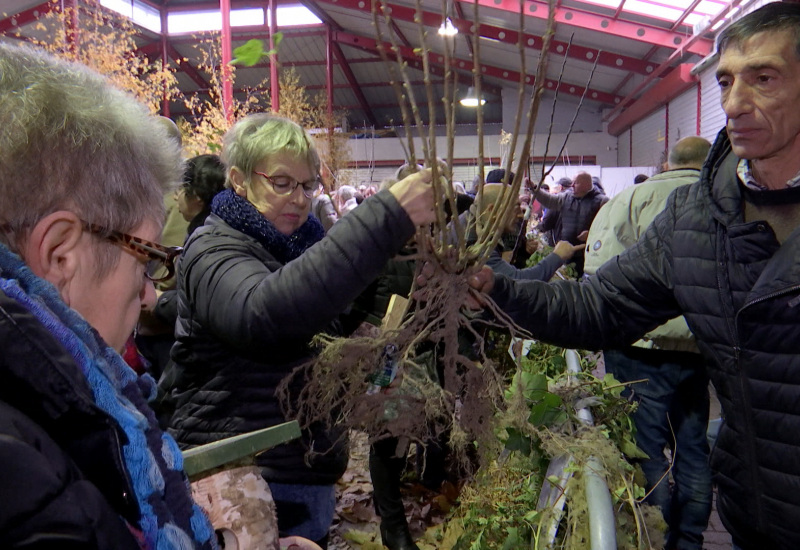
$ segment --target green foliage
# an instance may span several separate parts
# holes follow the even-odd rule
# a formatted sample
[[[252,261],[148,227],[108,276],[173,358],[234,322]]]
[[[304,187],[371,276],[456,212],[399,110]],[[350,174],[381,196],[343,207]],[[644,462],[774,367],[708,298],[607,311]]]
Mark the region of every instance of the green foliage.
[[[277,32],[273,36],[275,48],[265,51],[263,42],[258,39],[253,39],[249,40],[244,44],[234,49],[233,53],[234,57],[229,63],[233,65],[243,65],[248,67],[252,67],[261,61],[264,57],[268,57],[277,52],[277,48],[283,38],[283,33]]]
[[[552,458],[564,454],[571,459],[566,469],[572,476],[567,483],[566,492],[567,501],[565,514],[560,523],[557,546],[578,550],[588,547],[588,510],[582,478],[583,465],[592,457],[602,465],[614,503],[619,548],[658,547],[662,521],[648,509],[643,513],[638,503],[645,491],[634,481],[636,470],[624,457],[637,457],[633,428],[629,415],[633,406],[621,396],[623,386],[610,375],[599,378],[593,374],[593,360],[585,358],[580,374],[567,374],[564,350],[535,341],[519,360],[519,366],[505,392],[506,412],[498,417],[497,435],[505,447],[500,457],[477,475],[475,479],[463,492],[460,506],[454,512],[454,524],[458,525],[458,542],[446,547],[458,550],[504,550],[514,548],[543,548],[547,545],[542,532],[555,516],[551,509],[536,510],[544,478],[550,476],[556,491],[559,475],[548,475],[547,468]],[[595,426],[588,426],[577,417],[576,410],[590,406]]]
[[[526,263],[526,267],[532,267],[536,265],[551,253],[553,252],[553,247],[544,244],[540,241],[540,245],[538,249],[531,254]],[[568,263],[559,268],[554,277],[559,277],[567,279],[576,279],[578,274],[574,263]]]

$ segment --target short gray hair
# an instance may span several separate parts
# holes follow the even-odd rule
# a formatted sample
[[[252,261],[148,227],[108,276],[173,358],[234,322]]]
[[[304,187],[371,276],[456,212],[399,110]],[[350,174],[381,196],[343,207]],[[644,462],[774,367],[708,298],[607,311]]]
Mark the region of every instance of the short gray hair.
[[[289,119],[267,114],[251,114],[238,121],[224,136],[221,158],[226,167],[227,178],[226,186],[231,187],[230,175],[232,168],[236,167],[241,170],[248,182],[256,165],[263,160],[269,161],[276,154],[287,153],[305,161],[316,176],[320,169],[320,160],[314,144],[303,128]]]
[[[0,221],[5,227],[0,237],[12,250],[19,252],[34,226],[43,218],[57,210],[69,210],[92,223],[128,233],[149,219],[161,228],[164,218],[163,194],[180,181],[182,170],[179,145],[169,138],[163,126],[136,100],[111,86],[102,76],[79,64],[63,61],[33,47],[0,44],[0,179]],[[98,248],[98,276],[115,266],[121,249],[104,244]]]
[[[695,136],[692,136],[680,139],[669,153],[668,160],[669,169],[681,168],[682,167],[701,168],[706,158],[711,147],[710,142],[701,137]]]
[[[720,34],[717,41],[717,51],[721,54],[731,45],[739,45],[756,34],[767,31],[773,32],[788,31],[793,33],[795,41],[795,53],[800,60],[800,5],[784,2],[772,2],[742,17],[733,23]]]

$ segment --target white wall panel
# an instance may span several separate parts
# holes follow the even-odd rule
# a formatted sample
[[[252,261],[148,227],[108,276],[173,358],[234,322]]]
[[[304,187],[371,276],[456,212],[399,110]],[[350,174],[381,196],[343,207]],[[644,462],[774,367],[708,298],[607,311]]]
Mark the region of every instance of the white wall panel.
[[[716,78],[716,65],[714,65],[700,74],[701,95],[701,112],[700,135],[713,143],[718,133],[726,125],[726,118],[720,103],[720,90]]]
[[[668,148],[671,149],[681,138],[697,135],[697,98],[698,86],[695,86],[670,101],[669,105],[668,134]]]
[[[631,166],[661,166],[665,149],[666,133],[666,108],[662,107],[655,112],[631,127],[632,137]]]

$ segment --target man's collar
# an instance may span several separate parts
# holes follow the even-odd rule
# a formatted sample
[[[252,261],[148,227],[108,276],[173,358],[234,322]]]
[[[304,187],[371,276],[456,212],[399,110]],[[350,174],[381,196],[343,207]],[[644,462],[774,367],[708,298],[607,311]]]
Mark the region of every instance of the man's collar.
[[[746,187],[755,191],[766,191],[768,188],[758,183],[755,179],[749,161],[745,159],[741,159],[738,164],[737,169],[737,174],[740,180]],[[800,186],[800,171],[795,176],[786,183],[786,187],[788,188]]]

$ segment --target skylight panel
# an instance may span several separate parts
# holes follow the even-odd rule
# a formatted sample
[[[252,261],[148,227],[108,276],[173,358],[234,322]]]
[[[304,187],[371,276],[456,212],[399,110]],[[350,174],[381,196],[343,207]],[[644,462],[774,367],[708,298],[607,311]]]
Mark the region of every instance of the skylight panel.
[[[126,17],[140,26],[157,33],[161,33],[161,19],[158,10],[150,6],[134,0],[100,0],[101,5]]]
[[[622,0],[585,0],[587,3],[606,7],[616,9],[618,8]]]
[[[206,10],[200,11],[173,12],[168,14],[168,34],[175,34],[208,31],[219,31],[222,27],[222,16],[220,10]],[[235,9],[230,12],[231,27],[244,26],[260,26],[265,24],[265,11],[260,8],[252,8],[248,9]]]
[[[617,10],[622,6],[621,12],[641,15],[665,21],[674,22],[681,18],[684,12],[693,4],[693,0],[580,0],[584,3]],[[729,4],[729,0],[702,0],[681,22],[690,26],[696,25],[706,19],[711,19]]]
[[[283,6],[277,8],[277,26],[315,25],[322,24],[322,21],[318,18],[309,10],[304,6]]]
[[[133,2],[132,11],[133,12],[132,19],[135,23],[154,32],[161,33],[161,17],[159,11],[151,6],[137,2]]]
[[[222,18],[219,10],[205,10],[201,11],[189,11],[175,12],[168,14],[168,34],[175,34],[208,31],[217,31],[221,29],[222,23]],[[277,8],[277,23],[278,27],[287,26],[318,25],[323,22],[305,7],[299,6],[282,6]],[[263,26],[269,23],[268,12],[261,8],[231,10],[231,27],[256,26]]]
[[[666,2],[662,3],[651,2],[639,0],[627,0],[624,5],[623,10],[627,12],[650,16],[659,19],[673,22],[679,19],[682,14],[686,8],[677,7],[674,2],[666,6]]]

